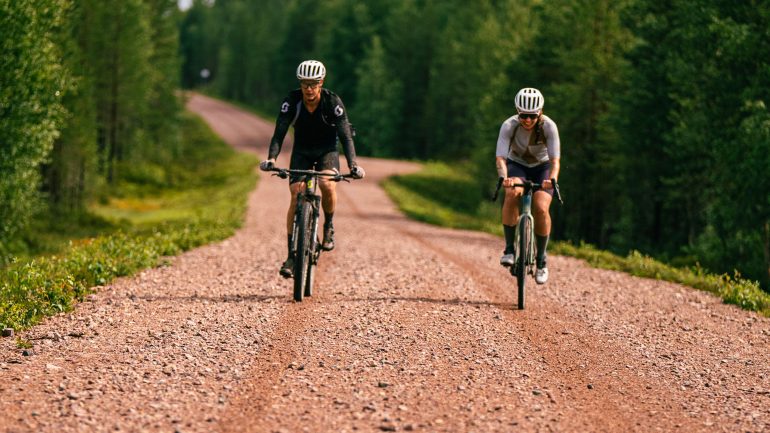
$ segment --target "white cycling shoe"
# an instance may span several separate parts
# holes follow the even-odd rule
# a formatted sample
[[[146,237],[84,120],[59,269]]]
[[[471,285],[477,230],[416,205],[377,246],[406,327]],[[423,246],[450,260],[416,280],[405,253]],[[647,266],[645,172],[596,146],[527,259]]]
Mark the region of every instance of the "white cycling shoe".
[[[502,266],[510,267],[514,265],[514,255],[511,253],[506,253],[501,257],[500,262]]]
[[[535,279],[537,284],[541,285],[546,283],[548,279],[549,273],[547,267],[543,267],[545,268],[539,268],[536,270]]]

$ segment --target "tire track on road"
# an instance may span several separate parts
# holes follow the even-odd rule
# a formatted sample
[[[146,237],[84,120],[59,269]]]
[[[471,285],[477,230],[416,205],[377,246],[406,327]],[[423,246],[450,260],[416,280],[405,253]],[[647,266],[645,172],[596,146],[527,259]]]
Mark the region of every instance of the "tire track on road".
[[[404,217],[403,221],[393,220],[379,221],[403,236],[413,240],[445,261],[454,265],[475,280],[492,303],[520,333],[522,338],[531,344],[542,357],[552,376],[548,379],[556,384],[562,394],[560,398],[578,402],[579,409],[587,419],[574,427],[594,429],[601,425],[612,431],[627,431],[656,429],[667,423],[672,428],[699,429],[686,414],[677,409],[678,401],[687,400],[685,396],[670,388],[654,394],[672,396],[663,400],[644,400],[628,401],[628,396],[643,396],[651,394],[650,390],[659,386],[641,379],[634,373],[634,360],[626,358],[629,363],[619,367],[613,361],[626,351],[611,341],[581,337],[575,343],[573,335],[591,336],[592,332],[582,324],[570,319],[566,311],[551,303],[531,306],[524,310],[516,310],[515,280],[506,278],[509,282],[480,271],[477,264],[428,240],[424,230],[416,231],[412,229],[423,223],[411,222]],[[562,330],[557,334],[552,326],[543,326],[542,317],[557,317],[556,322]],[[352,210],[359,218],[372,220],[370,216],[357,207],[354,201],[347,198]],[[613,424],[607,425],[607,413],[615,414],[609,418]],[[530,293],[535,280],[528,278]],[[450,230],[431,227],[432,230]],[[568,357],[564,353],[575,354]]]

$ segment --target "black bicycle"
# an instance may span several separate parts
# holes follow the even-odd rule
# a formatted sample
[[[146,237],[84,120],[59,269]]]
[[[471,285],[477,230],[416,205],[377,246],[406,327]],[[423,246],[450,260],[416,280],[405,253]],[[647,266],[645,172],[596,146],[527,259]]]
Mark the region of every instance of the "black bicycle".
[[[293,278],[294,282],[293,296],[295,301],[301,302],[304,297],[312,297],[314,273],[321,251],[321,243],[318,238],[318,223],[320,215],[321,200],[317,192],[318,177],[326,177],[333,181],[348,181],[354,176],[335,173],[326,173],[313,170],[301,170],[278,168],[268,170],[276,172],[275,176],[286,179],[291,175],[299,176],[305,188],[298,193],[292,230],[291,241],[291,253],[294,258]]]
[[[519,213],[514,244],[514,264],[509,269],[512,276],[516,277],[518,289],[518,309],[524,309],[525,301],[525,289],[526,275],[534,276],[536,271],[534,219],[531,211],[532,197],[535,191],[543,189],[541,185],[525,179],[524,183],[515,183],[511,188],[523,188],[523,194],[519,199]],[[554,195],[562,205],[563,203],[556,179],[551,179],[554,191]],[[502,178],[499,178],[492,201],[496,200],[502,184]]]

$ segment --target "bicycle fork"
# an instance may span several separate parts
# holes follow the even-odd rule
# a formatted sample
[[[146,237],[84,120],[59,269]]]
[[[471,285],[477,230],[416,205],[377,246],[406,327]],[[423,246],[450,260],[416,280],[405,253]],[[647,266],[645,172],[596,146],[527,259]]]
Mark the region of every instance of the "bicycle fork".
[[[296,257],[298,240],[298,234],[299,230],[304,230],[304,227],[301,227],[299,219],[304,206],[311,206],[313,213],[310,251],[312,252],[311,257],[312,263],[316,264],[321,251],[318,247],[318,241],[317,237],[318,231],[318,223],[320,216],[320,197],[314,194],[309,196],[304,193],[300,193],[297,198],[297,202],[295,212],[292,229],[291,248],[291,252],[292,256]]]
[[[534,223],[534,218],[531,213],[531,208],[532,196],[528,194],[524,194],[520,199],[520,213],[515,234],[515,240],[514,244],[515,252],[515,262],[513,267],[511,267],[511,274],[514,275],[519,272],[525,273],[534,274],[531,270],[535,262]],[[521,238],[524,224],[523,219],[529,220],[529,228],[530,232],[525,253],[521,251]],[[519,265],[521,254],[528,254],[525,258],[525,268],[520,270],[516,269]]]
[[[320,216],[320,197],[317,195],[313,195],[310,199],[308,203],[312,205],[313,213],[312,224],[313,224],[311,236],[311,260],[313,265],[317,264],[321,249],[319,248],[318,233],[318,228]]]
[[[299,223],[302,208],[303,204],[304,206],[302,194],[299,194],[296,201],[295,210],[292,226],[290,244],[291,242],[291,251],[290,253],[292,257],[296,257],[298,237]]]

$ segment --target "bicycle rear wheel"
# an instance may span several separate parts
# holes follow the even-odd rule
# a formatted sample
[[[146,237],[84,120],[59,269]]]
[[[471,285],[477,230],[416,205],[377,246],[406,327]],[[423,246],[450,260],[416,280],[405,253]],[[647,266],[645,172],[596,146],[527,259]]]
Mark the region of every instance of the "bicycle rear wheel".
[[[312,229],[311,225],[312,219],[312,205],[301,198],[296,205],[300,207],[298,214],[297,229],[297,249],[295,253],[294,272],[294,286],[293,295],[295,301],[300,302],[303,300],[304,291],[308,276],[308,270],[311,265],[312,258],[311,243]]]
[[[517,270],[518,302],[518,309],[524,309],[525,303],[525,293],[526,271],[528,263],[528,259],[531,253],[530,249],[532,233],[532,219],[524,217],[521,221],[518,228],[519,232],[519,238],[518,253],[516,262]]]

